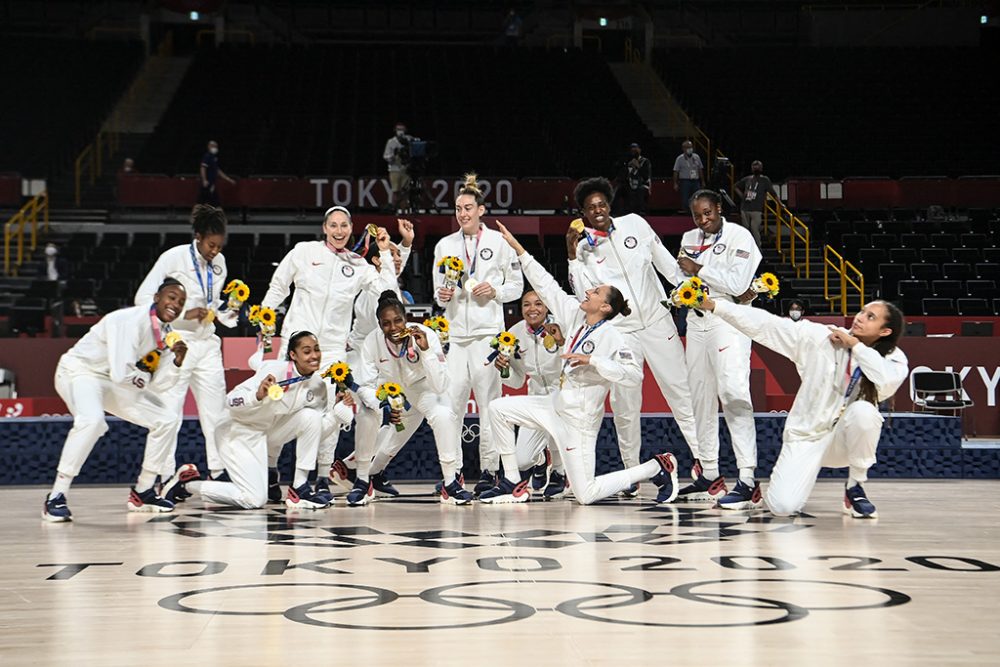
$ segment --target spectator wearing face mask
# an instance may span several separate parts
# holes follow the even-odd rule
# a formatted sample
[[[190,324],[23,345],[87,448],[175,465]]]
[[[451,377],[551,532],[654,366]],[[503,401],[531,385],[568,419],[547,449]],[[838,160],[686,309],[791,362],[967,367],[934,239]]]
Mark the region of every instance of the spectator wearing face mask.
[[[791,301],[787,309],[787,315],[792,321],[799,322],[803,317],[805,308],[803,302],[798,299]]]
[[[704,186],[704,168],[700,156],[694,152],[693,145],[690,140],[685,140],[682,144],[682,152],[675,160],[673,171],[673,186],[675,191],[679,192],[680,196],[681,209],[687,213],[692,195]]]
[[[209,204],[216,207],[220,206],[216,184],[217,178],[221,176],[225,180],[231,184],[235,184],[234,180],[225,173],[219,166],[218,156],[219,148],[217,141],[210,140],[207,145],[207,150],[200,163],[200,188],[198,204]]]
[[[755,160],[752,164],[752,173],[739,181],[734,185],[734,190],[741,205],[741,218],[743,226],[750,230],[758,246],[761,246],[761,235],[762,213],[768,192],[778,199],[778,195],[770,179],[763,174],[763,166],[761,160]]]
[[[629,156],[620,166],[617,177],[617,186],[613,206],[618,216],[632,213],[645,216],[651,188],[651,161],[642,155],[641,148],[638,143],[632,143],[629,148]]]
[[[395,127],[393,136],[387,140],[383,154],[383,158],[387,163],[390,186],[392,193],[392,209],[398,213],[401,209],[401,204],[406,198],[406,194],[410,179],[407,170],[407,164],[409,160],[409,144],[416,138],[407,134],[405,124],[398,122]]]
[[[45,256],[45,273],[46,279],[52,281],[65,280],[68,276],[67,263],[58,257],[58,249],[56,245],[52,243],[48,243],[45,248],[44,252]]]

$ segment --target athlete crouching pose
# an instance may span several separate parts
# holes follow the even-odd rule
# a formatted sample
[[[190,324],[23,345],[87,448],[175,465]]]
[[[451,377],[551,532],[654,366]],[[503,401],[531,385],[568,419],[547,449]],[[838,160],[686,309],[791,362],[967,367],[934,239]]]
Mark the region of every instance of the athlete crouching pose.
[[[388,423],[403,425],[403,429],[389,428],[378,430],[378,443],[361,439],[356,444],[357,479],[347,498],[348,505],[366,504],[374,496],[373,479],[377,477],[381,487],[388,486],[383,470],[416,430],[425,416],[433,432],[443,476],[441,502],[463,505],[472,501],[472,494],[463,488],[457,474],[457,455],[460,444],[460,424],[448,395],[449,376],[447,362],[437,334],[422,325],[407,322],[403,305],[394,291],[386,291],[380,296],[376,311],[379,328],[367,337],[361,349],[361,359],[355,379],[359,385],[358,396],[371,410],[384,410],[376,394],[378,385],[391,382],[400,386],[411,407],[407,410],[388,409]]]
[[[861,484],[867,480],[867,472],[876,461],[876,450],[883,422],[877,404],[893,395],[909,374],[907,358],[896,345],[904,330],[903,314],[895,305],[884,301],[871,301],[856,315],[850,331],[807,321],[794,322],[758,309],[706,297],[701,306],[759,343],[788,358],[796,364],[802,383],[786,421],[781,452],[773,470],[764,498],[771,512],[780,516],[793,515],[802,510],[812,490],[821,467],[850,468],[842,510],[857,518],[876,518],[876,508],[867,498]]]
[[[628,315],[630,310],[620,291],[610,285],[599,285],[588,289],[582,302],[564,292],[549,273],[533,258],[502,224],[498,224],[500,232],[517,254],[524,274],[554,316],[566,329],[566,342],[563,349],[562,388],[553,396],[509,396],[494,401],[490,414],[491,425],[505,473],[494,488],[480,494],[480,501],[486,503],[524,502],[529,497],[528,480],[519,483],[514,425],[544,431],[554,441],[562,457],[571,488],[578,502],[587,505],[617,493],[645,479],[651,479],[660,489],[657,500],[666,503],[676,495],[677,484],[676,461],[670,453],[659,454],[652,460],[626,469],[594,477],[596,440],[603,417],[605,400],[612,385],[630,387],[642,382],[642,370],[620,332],[613,326],[602,326],[619,314]]]
[[[285,505],[294,509],[319,509],[330,505],[330,499],[310,487],[308,476],[315,464],[321,436],[353,418],[347,401],[339,401],[327,412],[327,386],[319,373],[321,354],[318,339],[309,331],[292,334],[287,343],[287,360],[264,361],[252,377],[237,386],[227,395],[228,417],[216,431],[219,453],[232,481],[195,481],[186,483],[187,490],[210,502],[250,509],[263,507],[268,499],[268,444],[296,440],[296,469]],[[165,487],[182,479],[181,471],[192,464],[185,464]]]
[[[170,512],[175,505],[156,493],[153,487],[158,473],[171,453],[171,442],[181,416],[160,398],[177,382],[187,349],[182,339],[168,348],[166,342],[169,326],[183,311],[186,300],[186,290],[177,279],[168,278],[159,286],[150,303],[114,311],[104,317],[60,359],[56,370],[55,387],[74,419],[62,451],[54,484],[44,503],[42,519],[52,522],[64,522],[73,519],[66,500],[66,493],[100,437],[108,431],[104,411],[149,430],[141,471],[127,503],[128,510],[139,512]]]

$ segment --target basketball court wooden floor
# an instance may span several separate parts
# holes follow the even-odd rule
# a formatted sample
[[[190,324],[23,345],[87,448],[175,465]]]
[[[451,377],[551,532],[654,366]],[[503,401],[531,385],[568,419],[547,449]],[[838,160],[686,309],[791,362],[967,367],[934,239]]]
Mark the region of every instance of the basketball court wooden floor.
[[[582,507],[568,501],[501,506],[444,507],[431,498],[429,484],[403,485],[405,497],[360,508],[343,507],[292,515],[277,506],[259,511],[217,511],[189,501],[170,515],[126,514],[126,490],[119,487],[75,487],[69,496],[76,520],[73,524],[45,524],[39,518],[44,488],[3,488],[0,661],[4,665],[124,665],[433,664],[651,665],[1000,664],[1000,481],[872,481],[866,487],[879,509],[879,520],[853,520],[840,513],[842,483],[820,482],[803,517],[780,521],[763,512],[725,512],[700,505],[657,507],[647,498]]]

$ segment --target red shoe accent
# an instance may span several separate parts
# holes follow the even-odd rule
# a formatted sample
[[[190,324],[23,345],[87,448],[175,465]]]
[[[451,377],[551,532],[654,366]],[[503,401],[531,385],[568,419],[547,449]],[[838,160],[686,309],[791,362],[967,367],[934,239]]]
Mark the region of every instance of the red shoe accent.
[[[547,467],[551,466],[552,458],[551,452],[547,447],[544,451],[545,463],[546,467]]]
[[[844,499],[844,503],[845,509],[849,509],[848,510],[852,509],[852,505],[849,498],[845,492]]]
[[[186,468],[186,466],[182,466],[182,469],[179,475],[179,478],[182,483],[185,483],[193,480],[200,479],[200,474],[196,467],[195,468],[192,463],[192,468]]]
[[[725,494],[728,490],[726,486],[724,477],[720,476],[713,481],[708,490],[708,494],[715,495],[721,493]]]
[[[515,486],[512,495],[517,498],[529,492],[528,487],[528,480],[524,480]]]
[[[131,489],[130,492],[129,502],[136,507],[140,507],[144,505],[144,504],[139,495],[134,489]]]
[[[670,473],[674,472],[675,468],[675,459],[668,454],[657,454],[655,456],[661,467],[665,472]]]
[[[449,497],[447,490],[446,485],[442,485],[441,494],[441,498],[446,501]]]
[[[289,485],[289,488],[287,496],[287,500],[294,502],[299,502],[300,498],[293,487]]]
[[[704,471],[701,463],[699,459],[695,459],[692,469],[692,474],[694,477],[696,479],[702,475]]]
[[[751,496],[751,501],[756,504],[760,503],[762,499],[762,495],[761,488],[759,483],[756,483]]]
[[[348,479],[348,470],[345,463],[339,459],[332,464],[330,472],[330,476],[333,477],[334,474],[338,475],[340,478],[345,480]]]

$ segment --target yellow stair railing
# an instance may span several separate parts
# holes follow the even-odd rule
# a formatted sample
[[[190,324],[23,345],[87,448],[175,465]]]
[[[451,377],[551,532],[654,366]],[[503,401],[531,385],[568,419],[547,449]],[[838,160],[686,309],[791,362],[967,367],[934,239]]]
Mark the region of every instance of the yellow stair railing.
[[[846,316],[848,312],[848,286],[852,287],[858,291],[860,303],[864,303],[865,295],[864,275],[859,269],[830,246],[824,245],[824,297],[831,310],[836,310],[835,302],[839,300],[841,314]],[[837,294],[830,294],[830,276],[831,270],[836,273],[839,290]],[[850,271],[853,275],[847,275]]]
[[[776,249],[783,260],[788,254],[788,261],[796,271],[796,277],[802,277],[804,268],[804,278],[810,278],[810,231],[807,225],[796,216],[779,200],[772,193],[768,193],[763,212],[763,231],[765,235],[768,233],[772,216],[775,224],[774,232]],[[800,240],[805,250],[797,256],[797,247]],[[787,227],[788,231],[787,236],[781,232],[783,227]],[[785,236],[789,247],[785,247]]]
[[[4,224],[4,273],[8,276],[15,276],[25,257],[25,225],[31,224],[29,252],[35,250],[37,243],[39,217],[43,218],[45,231],[48,232],[49,224],[49,201],[47,192],[43,191],[25,204]],[[16,261],[12,262],[11,253],[11,242],[16,240]]]

